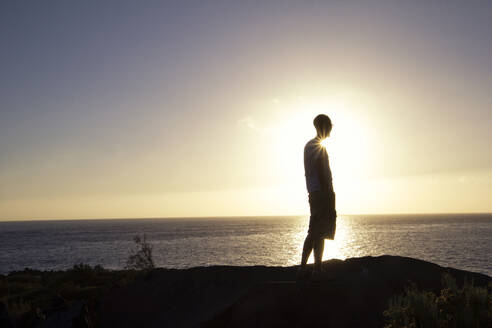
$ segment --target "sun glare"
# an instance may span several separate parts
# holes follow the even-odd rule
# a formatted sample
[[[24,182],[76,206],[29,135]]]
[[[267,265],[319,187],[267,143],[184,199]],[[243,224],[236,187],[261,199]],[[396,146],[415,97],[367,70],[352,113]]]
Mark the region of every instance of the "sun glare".
[[[351,227],[343,217],[339,215],[337,220],[336,237],[334,240],[325,240],[325,247],[323,257],[323,261],[333,259],[340,259],[344,260],[347,256],[346,251],[347,245],[350,241],[348,236],[352,234]],[[307,226],[298,230],[294,238],[298,246],[297,251],[294,255],[293,253],[290,263],[297,264],[301,256],[304,238],[306,237]],[[314,258],[312,253],[308,259],[308,263],[314,263]],[[309,217],[303,218],[306,223],[309,221]]]
[[[361,117],[357,115],[357,108],[347,104],[340,105],[340,102],[320,102],[307,104],[293,104],[285,112],[288,119],[274,129],[273,135],[275,142],[275,157],[278,177],[292,192],[292,203],[296,203],[302,192],[305,192],[304,170],[302,156],[304,145],[317,135],[312,121],[317,114],[324,113],[330,117],[333,123],[333,129],[330,136],[321,142],[322,146],[326,148],[329,156],[330,164],[333,175],[335,189],[341,200],[343,196],[361,188],[361,181],[366,175],[370,161],[369,144],[371,136]],[[352,209],[342,209],[348,211]]]

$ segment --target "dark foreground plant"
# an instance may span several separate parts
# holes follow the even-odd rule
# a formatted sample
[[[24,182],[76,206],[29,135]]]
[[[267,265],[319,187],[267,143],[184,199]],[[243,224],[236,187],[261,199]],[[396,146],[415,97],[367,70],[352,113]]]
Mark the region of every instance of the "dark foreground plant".
[[[147,270],[155,268],[152,254],[153,248],[151,244],[147,242],[145,233],[142,238],[138,235],[134,237],[134,241],[136,245],[136,249],[132,250],[126,262],[125,269],[136,270]]]
[[[393,297],[390,301],[389,308],[383,312],[387,323],[386,328],[435,327],[492,327],[492,293],[490,290],[492,284],[489,284],[489,288],[485,287],[476,287],[473,283],[465,282],[462,288],[458,287],[455,280],[448,273],[443,276],[443,288],[438,296],[432,292],[424,291],[420,291],[414,286],[406,290],[404,294]]]
[[[76,264],[70,269],[63,271],[41,271],[28,269],[12,272],[7,275],[0,275],[0,327],[35,327],[44,326],[45,320],[58,311],[62,311],[76,307],[78,303],[82,305],[83,310],[77,320],[90,321],[92,325],[86,324],[86,326],[99,327],[99,307],[101,299],[113,288],[127,285],[133,282],[145,272],[131,270],[117,271],[108,270],[98,265],[94,267],[86,264]]]

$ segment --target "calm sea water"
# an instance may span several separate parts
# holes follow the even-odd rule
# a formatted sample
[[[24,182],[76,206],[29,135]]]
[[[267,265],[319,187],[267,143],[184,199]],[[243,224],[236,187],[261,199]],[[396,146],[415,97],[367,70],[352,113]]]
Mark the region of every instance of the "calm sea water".
[[[0,273],[29,268],[48,270],[69,268],[78,263],[99,264],[107,268],[117,269],[123,267],[130,251],[134,247],[133,236],[145,234],[154,248],[154,260],[159,267],[181,268],[212,265],[273,265],[287,266],[299,263],[302,245],[307,229],[308,217],[245,217],[241,218],[151,219],[40,221],[0,222]],[[369,255],[374,256],[386,254],[414,257],[443,265],[492,275],[492,215],[461,215],[399,215],[377,216],[342,216],[338,218],[336,240],[326,242],[324,259],[357,257]]]

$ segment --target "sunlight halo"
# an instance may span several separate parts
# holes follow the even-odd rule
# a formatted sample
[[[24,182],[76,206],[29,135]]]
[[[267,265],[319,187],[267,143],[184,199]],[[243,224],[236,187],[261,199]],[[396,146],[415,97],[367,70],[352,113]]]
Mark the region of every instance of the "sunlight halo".
[[[273,145],[272,160],[277,163],[277,180],[292,190],[292,198],[287,201],[294,203],[305,200],[302,196],[305,192],[303,157],[303,151],[305,143],[315,137],[316,133],[313,123],[314,116],[322,113],[328,115],[333,123],[333,129],[330,136],[322,141],[322,145],[326,148],[329,156],[330,165],[333,175],[333,181],[339,203],[352,203],[343,200],[351,195],[354,191],[364,187],[363,182],[370,172],[371,156],[371,135],[366,124],[364,124],[364,118],[356,114],[362,112],[352,104],[347,104],[333,99],[329,101],[313,101],[309,103],[293,103],[289,108],[287,103],[283,102],[285,109],[284,121],[271,130]],[[350,212],[351,208],[343,208],[340,210]]]

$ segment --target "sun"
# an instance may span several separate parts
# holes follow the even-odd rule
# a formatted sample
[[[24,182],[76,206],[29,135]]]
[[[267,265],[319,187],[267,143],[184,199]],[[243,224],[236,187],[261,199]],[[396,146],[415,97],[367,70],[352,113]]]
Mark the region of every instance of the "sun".
[[[321,139],[320,144],[321,146],[326,149],[326,148],[328,145],[328,138],[326,138],[322,140]]]
[[[306,187],[303,156],[305,144],[316,137],[316,130],[313,124],[314,118],[320,114],[327,114],[333,123],[329,137],[321,141],[320,147],[326,149],[333,180],[333,185],[337,195],[337,205],[341,213],[354,212],[359,211],[360,204],[368,201],[356,199],[355,193],[360,194],[360,190],[369,190],[369,184],[375,169],[379,169],[375,161],[380,159],[382,155],[378,150],[382,147],[376,142],[378,135],[371,127],[370,120],[365,110],[370,104],[366,98],[350,93],[342,93],[330,92],[315,98],[304,97],[300,100],[284,100],[272,109],[272,121],[259,131],[266,137],[265,141],[266,151],[264,160],[270,164],[270,172],[269,177],[273,186],[282,191],[282,201],[285,207],[285,212],[305,213],[307,205],[305,201]]]

